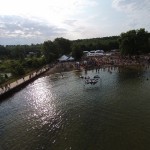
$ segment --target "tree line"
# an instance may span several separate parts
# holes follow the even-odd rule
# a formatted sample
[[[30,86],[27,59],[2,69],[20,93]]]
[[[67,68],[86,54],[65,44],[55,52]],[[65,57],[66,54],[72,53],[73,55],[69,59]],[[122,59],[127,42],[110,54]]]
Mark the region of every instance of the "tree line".
[[[132,30],[128,31],[125,33],[121,33],[120,36],[115,36],[99,38],[85,39],[71,40],[63,38],[56,38],[54,41],[48,40],[41,44],[21,45],[5,45],[7,46],[0,45],[0,73],[3,72],[11,72],[13,76],[18,76],[23,75],[28,72],[32,70],[37,69],[45,65],[46,64],[57,61],[58,58],[63,55],[71,55],[77,60],[79,60],[83,55],[83,51],[99,50],[103,50],[106,52],[115,49],[119,49],[122,55],[136,55],[150,53],[150,33],[146,31],[144,30],[146,29],[141,29],[137,30]],[[0,81],[3,78],[0,74]]]
[[[122,55],[131,55],[145,53],[150,53],[150,33],[149,33],[144,29],[140,29],[138,30],[131,30],[125,33],[121,33],[121,35],[119,36],[115,36],[99,38],[73,40],[73,41],[63,38],[57,38],[53,41],[49,40],[41,44],[21,45],[5,45],[7,46],[0,45],[0,60],[5,59],[21,60],[25,60],[26,59],[28,55],[32,55],[32,53],[34,57],[31,58],[37,58],[44,57],[43,63],[49,63],[54,61],[64,54],[67,55],[71,55],[75,57],[75,59],[80,59],[82,56],[84,51],[96,50],[101,49],[105,51],[109,51],[113,49],[119,49]]]
[[[137,55],[141,54],[150,53],[150,33],[149,33],[142,28],[138,30],[131,30],[125,33],[122,33],[119,38],[118,40],[119,42],[119,48],[121,52],[122,55]]]

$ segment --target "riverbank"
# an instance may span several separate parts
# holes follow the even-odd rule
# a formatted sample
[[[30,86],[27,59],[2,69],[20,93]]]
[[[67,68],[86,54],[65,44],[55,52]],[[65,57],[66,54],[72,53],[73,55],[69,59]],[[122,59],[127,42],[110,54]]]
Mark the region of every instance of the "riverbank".
[[[106,69],[107,67],[108,71],[114,70],[112,69],[117,68],[118,68],[118,72],[120,72],[121,68],[132,69],[136,70],[141,69],[146,69],[150,68],[150,65],[146,63],[141,65],[142,64],[135,64],[137,65],[133,64],[135,65],[131,64],[129,65],[125,64],[127,65],[123,65],[117,64],[119,65],[109,64],[105,64],[97,65],[97,64],[95,65],[94,63],[88,62],[85,64],[84,63],[83,59],[82,61],[78,62],[79,63],[75,62],[68,62],[58,63],[42,75],[47,76],[51,74],[60,73],[76,70],[80,70],[79,71],[83,70],[87,71],[85,70],[94,70],[99,71],[101,69]]]
[[[58,63],[56,64],[46,72],[42,75],[46,75],[44,76],[52,74],[56,73],[60,73],[74,70],[76,69],[75,66],[75,62],[65,62],[63,63]]]
[[[30,83],[31,82],[36,79],[50,69],[48,67],[44,67],[36,71],[21,78],[11,83],[7,84],[6,84],[3,86],[1,86],[0,91],[0,99],[5,98],[9,96],[22,88],[26,85]]]
[[[71,62],[67,62],[65,63],[59,63],[52,65],[44,67],[38,70],[26,75],[27,76],[22,77],[19,79],[17,79],[17,80],[10,83],[8,83],[2,84],[4,85],[0,87],[0,98],[4,98],[15,92],[19,90],[29,83],[36,79],[40,76],[42,75],[45,76],[50,74],[66,72],[66,71],[70,71],[75,70],[74,64],[76,63]]]
[[[58,63],[48,67],[44,67],[40,69],[39,70],[25,76],[11,83],[6,84],[2,87],[1,85],[0,90],[0,98],[4,98],[17,91],[24,87],[24,86],[28,84],[39,77],[39,76],[44,75],[42,76],[47,76],[51,74],[60,73],[62,74],[64,72],[76,70],[96,70],[96,72],[99,72],[100,69],[107,69],[111,74],[111,71],[115,68],[117,68],[119,73],[121,70],[121,68],[138,69],[142,68],[147,69],[149,68],[149,64],[146,63],[144,66],[144,64],[140,65],[141,64],[132,65],[134,64],[126,65],[128,64],[123,65],[105,64],[97,65],[96,63],[90,62],[87,61],[85,65],[85,60],[81,60],[83,61],[76,63],[78,62],[70,62]]]

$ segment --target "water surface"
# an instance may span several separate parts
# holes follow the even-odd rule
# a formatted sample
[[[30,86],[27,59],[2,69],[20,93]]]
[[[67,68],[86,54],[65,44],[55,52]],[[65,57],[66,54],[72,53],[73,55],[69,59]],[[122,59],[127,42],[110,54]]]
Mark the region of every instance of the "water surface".
[[[123,69],[119,72],[114,68],[110,74],[106,69],[99,72],[94,71],[80,72],[68,72],[64,73],[64,78],[61,78],[61,75],[57,74],[39,78],[11,97],[0,103],[0,150],[46,150],[94,150],[146,150],[150,149],[150,70],[143,70]],[[91,86],[84,86],[82,79],[79,78],[80,75],[89,76],[93,77],[96,73],[100,75],[102,81],[97,85],[93,87]]]

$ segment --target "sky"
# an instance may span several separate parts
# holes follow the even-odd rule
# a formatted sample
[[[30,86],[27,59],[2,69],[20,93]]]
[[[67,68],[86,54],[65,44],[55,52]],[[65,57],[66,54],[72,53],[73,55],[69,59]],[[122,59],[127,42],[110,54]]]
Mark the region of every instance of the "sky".
[[[53,40],[58,37],[62,37],[71,40],[90,38],[102,37],[119,35],[124,32],[134,29],[146,28],[144,29],[150,33],[150,0],[0,0],[0,45],[6,45],[29,44],[34,43],[32,44],[42,43],[48,40]]]

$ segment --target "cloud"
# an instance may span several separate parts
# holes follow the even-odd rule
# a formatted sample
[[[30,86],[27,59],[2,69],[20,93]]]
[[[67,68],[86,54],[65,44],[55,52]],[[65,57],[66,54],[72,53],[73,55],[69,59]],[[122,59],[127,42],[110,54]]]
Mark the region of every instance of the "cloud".
[[[67,19],[69,20],[65,20],[63,23],[70,26],[74,26],[77,21],[78,20]]]
[[[96,0],[54,0],[20,0],[11,0],[13,1],[8,0],[2,1],[4,0],[0,0],[1,3],[0,8],[0,14],[3,15],[15,15],[31,17],[36,17],[43,18],[52,23],[52,22],[59,23],[64,20],[69,19],[74,16],[76,16],[82,13],[84,13],[85,9],[90,6],[91,7],[95,6],[97,4]]]
[[[37,0],[39,1],[33,0],[12,0],[14,1],[6,0],[4,1],[0,0],[1,1],[0,10],[0,38],[1,38],[0,44],[1,44],[5,41],[1,39],[3,39],[7,40],[8,43],[11,43],[11,41],[23,40],[23,38],[25,42],[29,41],[28,44],[31,41],[37,42],[38,41],[44,42],[43,41],[48,39],[52,40],[57,37],[63,37],[71,39],[75,39],[79,37],[81,33],[74,33],[74,31],[78,28],[82,26],[86,27],[90,23],[83,21],[87,19],[88,12],[89,8],[94,8],[97,4],[97,0],[68,0],[43,0]],[[69,36],[69,35],[73,35],[74,36]]]
[[[150,16],[150,1],[148,0],[141,0],[143,1],[139,0],[113,0],[112,3],[113,8],[114,8],[120,12],[125,13],[127,15],[128,19],[125,24],[125,26],[128,26],[130,28],[138,28],[140,27],[145,28],[149,30],[150,30],[150,24],[149,20]]]
[[[136,0],[113,0],[112,4],[114,8],[115,8],[120,11],[123,11],[128,13],[133,11],[134,9],[135,6],[136,8]]]
[[[45,39],[52,39],[55,37],[60,36],[58,35],[63,34],[67,31],[65,29],[57,27],[58,26],[51,25],[45,22],[46,21],[39,20],[36,18],[33,19],[25,18],[18,16],[0,16],[0,36],[1,40],[3,37],[5,40],[8,39],[7,42],[10,43],[11,43],[12,40],[16,39],[16,41],[19,39],[25,39],[25,41],[30,38],[32,42],[33,40],[35,43],[38,38],[38,42],[41,38],[41,41]],[[4,41],[3,39],[2,41]]]
[[[112,6],[118,10],[121,11],[128,13],[143,12],[149,12],[150,10],[150,1],[148,0],[141,0],[143,1],[139,0],[113,0],[112,2]]]

